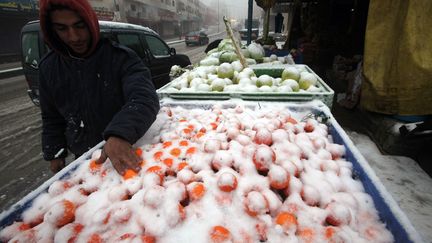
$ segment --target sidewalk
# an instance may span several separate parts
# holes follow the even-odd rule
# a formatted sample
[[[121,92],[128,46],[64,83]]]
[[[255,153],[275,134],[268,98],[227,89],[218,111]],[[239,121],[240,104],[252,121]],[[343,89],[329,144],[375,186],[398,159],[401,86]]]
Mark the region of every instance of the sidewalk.
[[[432,170],[430,164],[432,161],[432,134],[422,136],[404,137],[399,133],[399,127],[407,123],[394,118],[393,116],[370,112],[362,109],[361,109],[359,104],[352,110],[342,107],[335,99],[331,112],[344,129],[348,129],[360,133],[368,135],[377,146],[383,154],[409,157],[416,161],[429,176],[432,177]],[[342,93],[346,91],[345,85],[338,82],[334,79],[330,79],[326,77],[326,81],[335,92],[335,96],[336,98],[338,93]]]
[[[1,63],[0,66],[0,71],[10,69],[17,68],[21,67],[21,62],[12,62],[8,63]]]
[[[17,76],[23,74],[22,65],[21,67],[21,62],[11,62],[9,63],[4,63],[0,64],[0,79],[11,78],[9,77]]]

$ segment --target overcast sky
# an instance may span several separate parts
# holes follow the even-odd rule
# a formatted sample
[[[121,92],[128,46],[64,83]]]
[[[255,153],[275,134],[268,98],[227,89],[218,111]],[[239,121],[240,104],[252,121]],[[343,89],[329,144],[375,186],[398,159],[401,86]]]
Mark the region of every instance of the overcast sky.
[[[249,0],[203,0],[199,0],[204,3],[208,6],[215,6],[212,4],[217,4],[218,1],[219,1],[219,6],[221,6],[224,4],[227,6],[228,10],[228,15],[233,15],[229,17],[235,17],[241,19],[247,18],[248,4]],[[255,0],[253,0],[253,3],[255,3]],[[256,5],[253,7],[256,8]],[[220,13],[223,14],[225,13]]]

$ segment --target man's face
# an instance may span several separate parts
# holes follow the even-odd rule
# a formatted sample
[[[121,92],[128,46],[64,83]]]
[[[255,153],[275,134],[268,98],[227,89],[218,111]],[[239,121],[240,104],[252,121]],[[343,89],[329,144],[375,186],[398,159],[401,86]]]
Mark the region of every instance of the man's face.
[[[60,39],[74,52],[79,55],[85,54],[88,50],[90,46],[91,40],[90,32],[86,24],[82,18],[75,12],[70,10],[55,10],[51,12],[51,20],[53,29]]]

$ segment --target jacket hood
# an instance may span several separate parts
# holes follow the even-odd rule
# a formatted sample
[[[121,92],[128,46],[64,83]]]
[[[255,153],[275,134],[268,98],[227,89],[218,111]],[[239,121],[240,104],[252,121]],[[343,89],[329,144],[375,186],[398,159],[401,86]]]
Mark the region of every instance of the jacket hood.
[[[63,6],[68,9],[72,10],[79,14],[87,25],[89,29],[91,38],[91,42],[90,47],[84,57],[88,56],[93,53],[99,41],[100,35],[99,23],[96,14],[87,0],[40,0],[40,11],[39,16],[40,20],[40,24],[43,34],[45,42],[49,45],[51,49],[65,56],[69,56],[68,51],[65,45],[57,36],[52,28],[50,17],[50,12],[53,6]]]

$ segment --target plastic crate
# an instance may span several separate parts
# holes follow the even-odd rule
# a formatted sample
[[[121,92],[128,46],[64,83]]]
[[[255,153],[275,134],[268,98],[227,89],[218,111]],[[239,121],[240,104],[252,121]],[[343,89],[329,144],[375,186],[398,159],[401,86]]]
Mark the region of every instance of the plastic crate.
[[[309,72],[314,74],[317,78],[318,82],[317,85],[323,90],[320,92],[288,92],[284,93],[278,92],[218,92],[214,91],[208,92],[173,92],[168,90],[172,86],[172,82],[169,83],[157,90],[160,99],[165,98],[199,100],[226,100],[232,98],[237,98],[245,100],[264,101],[286,101],[305,102],[315,100],[320,100],[330,108],[332,107],[334,92],[315,72],[306,65],[296,64],[295,66],[303,67]],[[283,65],[263,65],[259,64],[250,66],[258,76],[265,74],[275,77],[280,77],[283,69],[292,65],[285,64]]]
[[[392,233],[396,243],[423,242],[419,234],[380,181],[368,163],[354,145],[345,132],[336,121],[327,106],[320,101],[297,103],[269,102],[253,102],[234,99],[217,103],[223,108],[231,108],[241,104],[247,106],[271,107],[282,106],[288,110],[304,115],[308,115],[312,114],[327,118],[327,123],[329,127],[329,133],[333,138],[334,142],[345,146],[346,150],[345,159],[353,164],[353,175],[362,182],[365,190],[372,198],[381,220]],[[32,192],[19,201],[8,210],[0,213],[0,229],[1,229],[19,219],[24,210],[30,207],[34,199],[40,194],[48,190],[49,186],[55,181],[66,177],[75,170],[84,160],[89,158],[94,151],[102,147],[103,141],[90,150]],[[164,99],[160,101],[162,107],[166,106],[170,107],[177,106],[181,106],[187,109],[192,109],[196,108],[205,109],[211,109],[214,105],[214,101],[207,100],[198,102],[189,100],[185,100],[181,101],[169,99]]]

